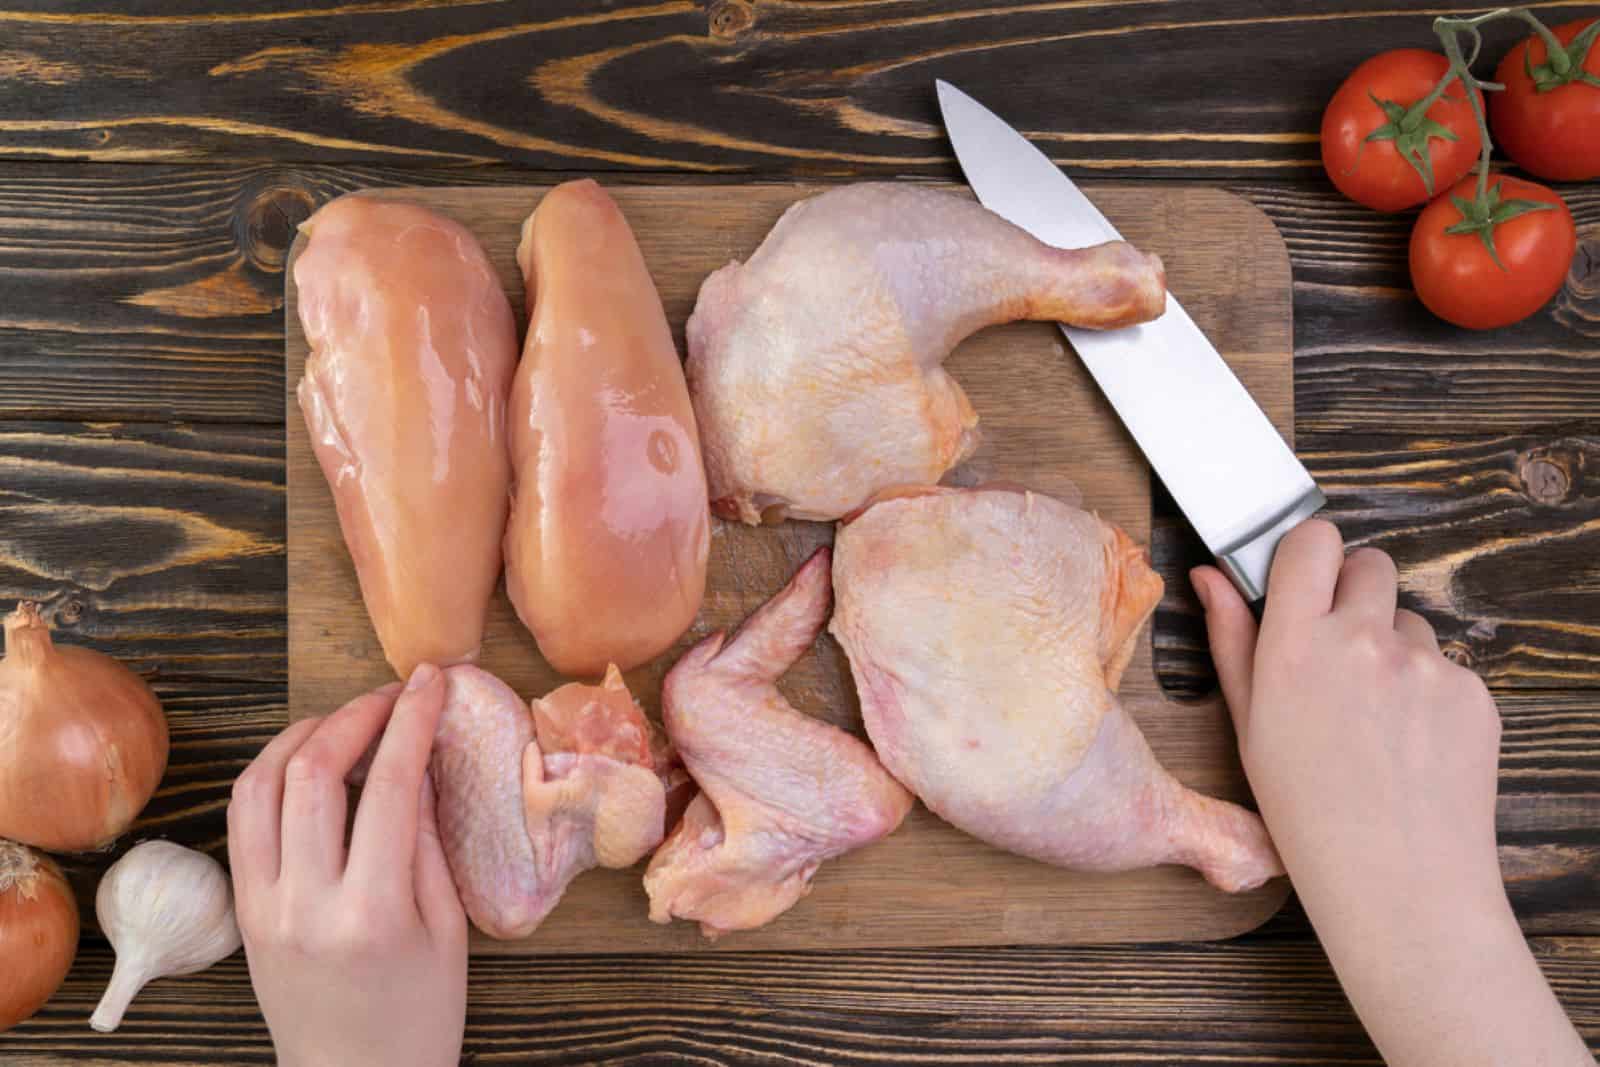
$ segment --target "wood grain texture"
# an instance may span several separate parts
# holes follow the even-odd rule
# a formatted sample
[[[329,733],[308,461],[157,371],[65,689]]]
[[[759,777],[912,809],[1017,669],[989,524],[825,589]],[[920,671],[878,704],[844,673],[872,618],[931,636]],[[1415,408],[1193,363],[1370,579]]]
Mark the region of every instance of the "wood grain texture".
[[[528,173],[507,168],[260,165],[128,167],[0,164],[0,417],[43,419],[134,419],[281,422],[284,396],[281,352],[282,267],[297,225],[325,200],[354,189],[400,185],[526,184]],[[1288,244],[1295,280],[1296,410],[1302,444],[1315,444],[1322,434],[1352,435],[1521,433],[1593,419],[1600,408],[1600,366],[1591,356],[1600,343],[1600,189],[1591,184],[1564,188],[1583,241],[1562,294],[1546,309],[1514,328],[1479,335],[1435,321],[1410,294],[1405,262],[1410,216],[1382,216],[1345,201],[1320,177],[1303,184],[1242,184],[1231,187],[1266,212]],[[609,181],[661,180],[620,173]]]
[[[1370,436],[1345,441],[1330,433],[1300,441],[1298,452],[1331,500],[1326,515],[1338,523],[1350,545],[1371,545],[1391,553],[1401,573],[1401,604],[1429,618],[1448,654],[1500,688],[1592,686],[1600,662],[1600,420],[1538,434],[1451,438]],[[1178,517],[1171,501],[1157,501],[1160,518],[1153,533],[1154,553],[1169,584],[1157,623],[1158,657],[1164,680],[1180,692],[1205,692],[1214,686],[1199,607],[1186,580],[1188,568],[1207,561],[1205,551]]]
[[[37,599],[62,639],[84,643],[120,657],[136,670],[170,679],[197,676],[256,678],[282,676],[284,664],[284,473],[282,433],[273,428],[11,422],[0,425],[0,600]]]
[[[1434,47],[1427,0],[1382,3],[1298,0],[1265,10],[1249,0],[1195,0],[1179,5],[1149,0],[885,3],[881,0],[642,0],[600,7],[584,1],[430,3],[372,0],[314,6],[243,0],[212,4],[190,1],[155,6],[102,2],[90,10],[6,5],[0,75],[15,91],[0,94],[0,151],[13,158],[192,162],[222,156],[334,161],[507,162],[542,168],[803,174],[942,171],[950,162],[931,94],[935,76],[983,90],[985,101],[1077,169],[1183,176],[1300,176],[1317,172],[1320,110],[1340,80],[1374,45]],[[1491,56],[1522,32],[1498,25],[1488,32]],[[1585,9],[1581,0],[1534,4],[1557,17]]]
[[[827,1067],[982,1064],[1272,1065],[1381,1065],[1315,943],[1263,942],[1102,948],[861,952],[656,957],[485,957],[472,960],[464,1063],[550,1065],[791,1064]],[[0,1055],[10,1067],[66,1063],[271,1064],[271,1047],[239,954],[200,976],[155,981],[134,1002],[121,1029],[112,1035],[93,1034],[85,1023],[112,968],[109,950],[99,941],[88,941],[61,992],[35,1019],[0,1037]],[[1535,956],[1590,1048],[1600,1049],[1600,945],[1594,938],[1534,939]]]
[[[734,949],[1116,941],[1230,936],[1261,922],[1283,901],[1283,882],[1232,898],[1212,890],[1192,871],[1167,868],[1106,877],[1067,873],[982,846],[919,808],[891,839],[823,866],[812,894],[771,926],[716,943]],[[946,363],[980,413],[983,445],[950,479],[965,485],[999,478],[1058,495],[1076,495],[1142,542],[1149,527],[1148,473],[1140,454],[1053,326],[1018,324],[984,332],[961,346]],[[1282,245],[1265,216],[1228,194],[1189,188],[1121,185],[1096,189],[1102,206],[1132,241],[1165,257],[1169,282],[1283,430],[1292,432],[1288,263]],[[365,613],[332,502],[296,403],[288,402],[290,717],[314,714],[393,679]],[[702,280],[731,258],[747,258],[786,208],[820,187],[632,187],[612,190],[639,240],[678,342]],[[790,523],[774,530],[715,523],[705,606],[677,647],[627,676],[633,693],[656,715],[661,678],[682,651],[714,630],[734,626],[780,588],[815,547],[831,539],[831,524]],[[705,945],[691,924],[648,924],[638,871],[591,871],[531,938],[511,945],[479,939],[479,951],[663,951]],[[1247,794],[1219,702],[1179,707],[1164,702],[1144,644],[1130,666],[1120,695],[1167,767],[1193,787],[1239,800]],[[384,191],[436,209],[466,224],[483,242],[517,308],[520,282],[512,257],[520,230],[541,189]],[[859,712],[847,663],[827,638],[785,678],[796,707],[860,733]],[[525,696],[542,695],[560,683],[500,595],[492,608],[481,664]],[[306,356],[290,273],[286,304],[287,382],[297,382]]]

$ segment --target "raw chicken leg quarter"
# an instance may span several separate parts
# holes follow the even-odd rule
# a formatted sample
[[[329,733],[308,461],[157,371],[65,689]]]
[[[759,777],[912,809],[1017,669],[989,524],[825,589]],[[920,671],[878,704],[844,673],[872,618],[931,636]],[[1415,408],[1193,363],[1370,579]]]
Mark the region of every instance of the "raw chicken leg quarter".
[[[790,207],[747,262],[730,264],[706,278],[687,326],[689,387],[699,425],[713,510],[751,524],[783,518],[834,520],[864,505],[877,491],[899,484],[933,484],[977,447],[978,414],[940,363],[963,338],[985,326],[1022,319],[1054,320],[1085,328],[1113,329],[1156,318],[1165,306],[1164,274],[1160,260],[1119,241],[1079,250],[1053,249],[971,200],[906,184],[868,183],[833,190]]]
[[[1173,862],[1197,868],[1213,885],[1230,892],[1252,888],[1284,871],[1259,818],[1243,808],[1188,790],[1159,765],[1138,728],[1114,695],[1138,634],[1160,597],[1161,583],[1140,546],[1094,515],[1043,495],[1009,489],[954,490],[930,488],[882,499],[839,530],[835,548],[834,579],[838,601],[831,628],[848,654],[869,734],[884,765],[934,812],[984,842],[1046,862],[1082,870],[1119,871]]]

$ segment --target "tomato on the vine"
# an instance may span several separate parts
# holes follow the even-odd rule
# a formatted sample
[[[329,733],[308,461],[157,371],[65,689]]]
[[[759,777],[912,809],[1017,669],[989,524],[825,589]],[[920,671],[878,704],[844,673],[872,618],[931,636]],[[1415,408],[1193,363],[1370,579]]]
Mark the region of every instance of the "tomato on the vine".
[[[1600,42],[1600,19],[1570,21],[1551,30],[1566,49],[1552,56],[1541,35],[1535,34],[1517,44],[1501,61],[1494,77],[1506,90],[1493,94],[1490,115],[1493,139],[1522,169],[1548,180],[1573,181],[1600,177]]]
[[[1410,268],[1415,291],[1430,311],[1451,323],[1473,329],[1486,329],[1515,323],[1537,311],[1560,290],[1577,249],[1574,220],[1562,199],[1546,186],[1497,174],[1489,179],[1487,202],[1476,203],[1476,176],[1469,177],[1420,212],[1410,242]]]
[[[1439,98],[1422,113],[1412,107],[1425,99],[1451,67],[1445,56],[1419,49],[1400,49],[1381,53],[1360,64],[1337,90],[1326,108],[1321,127],[1321,150],[1324,167],[1336,187],[1350,199],[1381,211],[1396,211],[1425,202],[1466,175],[1480,151],[1482,142],[1468,94],[1459,80],[1453,80]]]

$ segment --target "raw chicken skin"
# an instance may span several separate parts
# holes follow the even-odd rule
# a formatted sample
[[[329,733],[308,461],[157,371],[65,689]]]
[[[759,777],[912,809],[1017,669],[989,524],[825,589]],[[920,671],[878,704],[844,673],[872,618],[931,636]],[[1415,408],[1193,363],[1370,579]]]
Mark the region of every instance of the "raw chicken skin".
[[[468,917],[487,935],[505,940],[530,935],[557,903],[573,878],[594,866],[627,867],[637,862],[662,840],[669,768],[656,762],[663,749],[614,667],[599,687],[571,683],[534,702],[531,711],[504,683],[474,666],[447,669],[447,704],[436,736],[431,765],[442,845]]]
[[[389,663],[402,679],[419,663],[452,664],[477,658],[488,604],[499,577],[510,473],[504,410],[518,354],[514,317],[495,272],[474,236],[461,225],[416,205],[347,195],[323,207],[302,226],[310,240],[294,264],[300,319],[311,351],[297,393],[317,459],[329,484],[370,618]]]
[[[655,287],[627,222],[613,201],[592,181],[578,181],[550,191],[525,223],[517,257],[525,279],[531,322],[509,405],[515,480],[511,519],[504,538],[508,594],[547,660],[563,675],[596,676],[611,662],[627,670],[664,652],[691,625],[703,597],[709,545],[708,500],[696,426],[680,362]]]
[[[882,762],[937,814],[984,842],[1049,863],[1090,871],[1119,871],[1172,862],[1195,867],[1220,890],[1245,891],[1284,871],[1258,817],[1238,806],[1192,792],[1163,769],[1114,693],[1142,625],[1160,598],[1162,585],[1142,550],[1114,525],[1049,497],[1006,489],[929,489],[877,502],[838,532],[833,570],[839,603],[830,628],[849,655],[867,729]]]
[[[830,605],[829,552],[823,548],[800,569],[787,587],[754,614],[730,643],[720,632],[696,645],[671,669],[663,688],[663,716],[670,737],[701,790],[652,860],[644,879],[652,920],[663,924],[675,917],[698,921],[707,937],[763,925],[790,908],[806,892],[820,863],[885,837],[899,827],[914,798],[884,770],[868,746],[835,727],[794,710],[774,683],[818,637]]]
[[[700,429],[714,511],[752,524],[786,517],[833,520],[863,505],[876,491],[899,484],[933,484],[976,448],[978,416],[941,363],[959,341],[984,326],[1021,319],[1057,320],[1088,328],[1118,328],[1155,318],[1165,307],[1164,275],[1160,260],[1119,241],[1073,252],[1051,248],[971,200],[908,185],[867,183],[843,187],[791,206],[746,264],[731,263],[706,279],[687,327],[689,382]]]

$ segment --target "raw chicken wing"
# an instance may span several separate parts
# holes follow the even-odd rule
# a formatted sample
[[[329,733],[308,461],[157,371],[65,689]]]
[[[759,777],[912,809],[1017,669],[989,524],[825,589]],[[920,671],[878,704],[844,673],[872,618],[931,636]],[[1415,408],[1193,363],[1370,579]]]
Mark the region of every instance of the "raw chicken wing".
[[[730,643],[719,632],[691,649],[670,671],[663,689],[664,720],[671,740],[701,791],[654,857],[644,878],[653,920],[664,924],[675,917],[698,921],[707,937],[763,925],[790,908],[806,892],[820,863],[887,836],[902,822],[912,803],[911,795],[884,770],[868,746],[833,726],[794,710],[774,684],[814,641],[827,617],[830,600],[829,553],[823,548],[806,563],[783,591],[754,614]]]
[[[388,661],[402,679],[419,663],[450,664],[474,660],[479,652],[488,602],[499,578],[510,472],[504,416],[518,349],[513,315],[495,272],[474,236],[458,223],[415,205],[347,195],[323,207],[302,226],[310,240],[294,264],[300,319],[311,351],[297,394],[314,450],[330,487],[369,615]]]
[[[688,371],[715,512],[753,524],[783,518],[836,519],[863,505],[876,491],[899,484],[932,484],[976,448],[978,416],[941,363],[959,341],[984,326],[1021,319],[1056,320],[1087,328],[1118,328],[1155,318],[1165,307],[1164,276],[1160,260],[1119,241],[1070,252],[1049,247],[971,200],[909,185],[868,183],[836,189],[790,207],[746,264],[731,263],[706,279],[687,327]]]
[[[662,841],[666,800],[664,750],[613,666],[599,687],[569,683],[528,707],[500,680],[473,666],[447,669],[447,701],[431,761],[442,845],[469,918],[485,933],[502,940],[528,936],[554,907],[573,878],[594,866],[628,867]]]
[[[1049,863],[1083,870],[1119,871],[1166,863],[1188,864],[1226,892],[1250,889],[1283,871],[1260,819],[1246,809],[1188,790],[1159,765],[1139,730],[1114,695],[1140,629],[1160,597],[1161,583],[1142,550],[1119,529],[1086,512],[1041,495],[1008,489],[927,489],[882,500],[839,530],[833,573],[839,602],[830,628],[848,653],[868,731],[882,762],[938,815],[983,841]]]
[[[515,480],[511,519],[505,534],[506,583],[516,610],[552,666],[565,675],[596,676],[612,662],[628,670],[669,648],[694,620],[703,596],[709,541],[708,502],[696,426],[680,363],[658,295],[628,224],[616,205],[594,181],[578,181],[549,191],[525,224],[517,258],[525,279],[531,320],[509,407]]]

